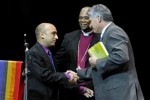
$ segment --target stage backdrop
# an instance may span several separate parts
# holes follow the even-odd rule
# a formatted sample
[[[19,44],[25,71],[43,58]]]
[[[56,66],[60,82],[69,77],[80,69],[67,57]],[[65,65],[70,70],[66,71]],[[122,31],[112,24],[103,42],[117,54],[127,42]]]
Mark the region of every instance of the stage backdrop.
[[[16,61],[4,60],[0,60],[0,100],[19,100],[21,99],[20,96],[22,97],[20,93],[22,93],[22,89],[21,91],[19,90],[23,88],[20,88],[21,84],[20,86],[21,82],[20,81],[21,75],[22,63],[24,62],[20,61]]]

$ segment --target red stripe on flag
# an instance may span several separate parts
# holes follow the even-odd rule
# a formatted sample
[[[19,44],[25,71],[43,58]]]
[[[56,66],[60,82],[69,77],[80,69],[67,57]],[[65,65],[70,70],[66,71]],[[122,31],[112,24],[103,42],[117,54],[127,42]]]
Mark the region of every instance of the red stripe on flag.
[[[20,61],[16,61],[16,67],[15,80],[14,93],[14,100],[18,100],[19,94],[20,81],[21,73],[22,62]]]

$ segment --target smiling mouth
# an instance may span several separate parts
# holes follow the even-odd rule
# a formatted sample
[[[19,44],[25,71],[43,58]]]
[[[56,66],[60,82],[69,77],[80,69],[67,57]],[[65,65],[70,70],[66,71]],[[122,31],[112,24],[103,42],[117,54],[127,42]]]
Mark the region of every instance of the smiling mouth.
[[[87,26],[87,24],[81,24],[82,28],[83,27]]]

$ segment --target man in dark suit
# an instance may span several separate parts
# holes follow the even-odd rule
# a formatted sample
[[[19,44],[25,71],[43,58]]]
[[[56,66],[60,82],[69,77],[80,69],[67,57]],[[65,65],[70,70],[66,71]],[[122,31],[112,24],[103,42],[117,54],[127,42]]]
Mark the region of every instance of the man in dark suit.
[[[58,100],[58,92],[60,87],[66,85],[70,82],[71,83],[75,83],[79,77],[73,72],[72,71],[68,71],[71,73],[61,72],[57,72],[57,69],[54,64],[51,52],[49,48],[50,47],[54,46],[57,39],[58,39],[56,27],[53,24],[49,23],[42,23],[38,25],[35,30],[35,34],[36,36],[37,42],[28,52],[29,61],[28,64],[29,73],[28,80],[28,100]]]
[[[56,59],[56,63],[58,67],[61,71],[71,70],[76,71],[76,69],[83,69],[90,66],[89,62],[88,61],[89,55],[87,52],[88,48],[89,48],[94,44],[99,41],[99,36],[98,34],[94,34],[92,29],[89,26],[90,22],[89,17],[87,13],[88,11],[91,7],[83,7],[80,12],[78,21],[81,29],[65,34],[60,50],[57,52],[55,57]],[[93,100],[94,98],[95,97],[89,98],[84,97],[81,93],[75,93],[71,88],[75,86],[68,86],[70,87],[65,88],[67,89],[68,88],[68,91],[64,91],[65,90],[64,88],[63,90],[63,97],[61,98],[65,97],[65,95],[66,94],[67,94],[66,97],[70,100]],[[78,84],[81,86],[79,87],[84,89],[83,90],[88,88],[93,89],[92,81],[85,78],[78,81]],[[67,100],[66,98],[65,99],[66,100]]]
[[[88,13],[90,17],[91,22],[90,27],[92,27],[94,32],[97,33],[101,33],[100,37],[100,41],[103,42],[103,43],[107,50],[109,54],[107,57],[101,59],[97,58],[93,55],[89,58],[89,61],[91,65],[91,68],[87,69],[90,70],[93,81],[95,93],[95,99],[98,100],[144,100],[143,94],[139,83],[135,65],[133,52],[130,40],[125,31],[121,28],[115,24],[113,22],[113,18],[111,12],[105,5],[101,4],[96,4],[98,5],[94,5]],[[84,72],[81,70],[77,72],[80,74]]]

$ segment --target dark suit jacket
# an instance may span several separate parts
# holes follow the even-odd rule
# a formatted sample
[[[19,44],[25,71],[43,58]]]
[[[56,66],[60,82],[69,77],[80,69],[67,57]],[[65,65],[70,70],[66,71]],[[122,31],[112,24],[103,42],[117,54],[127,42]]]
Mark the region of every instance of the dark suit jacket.
[[[62,71],[71,70],[76,71],[77,65],[77,60],[78,44],[81,32],[81,30],[77,30],[70,33],[67,33],[64,37],[63,42],[62,42],[60,50],[57,52],[55,57],[56,63],[58,67],[59,70]],[[93,34],[93,38],[91,42],[89,47],[90,47],[94,44],[99,41],[99,35],[97,34]],[[83,80],[78,81],[81,82],[85,81],[83,82],[87,83],[86,86],[90,88],[92,88],[92,84],[91,86],[92,82],[91,84],[92,81],[90,81],[84,82],[87,80],[85,79]],[[88,61],[89,55],[90,54],[87,54],[86,59],[85,67],[89,67],[90,65]],[[71,88],[70,86],[69,88]],[[73,94],[75,94],[74,92]]]
[[[135,66],[134,57],[132,47],[129,38],[125,32],[119,27],[113,23],[106,29],[106,30],[101,40],[104,44],[109,54],[109,56],[103,59],[98,59],[96,62],[96,68],[90,68],[87,70],[91,70],[91,74],[93,81],[95,93],[95,96],[96,100],[144,100],[144,98],[141,89],[138,79]],[[77,73],[83,74],[82,70]]]
[[[40,98],[40,100],[55,100],[57,99],[58,89],[62,85],[68,82],[68,80],[65,74],[63,73],[55,72],[52,66],[52,63],[49,58],[42,46],[37,42],[28,52],[29,61],[28,62],[28,68],[30,72],[29,71],[28,86],[28,95],[30,96],[34,96],[35,94],[35,100],[37,95],[38,96],[37,100]]]

